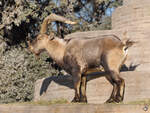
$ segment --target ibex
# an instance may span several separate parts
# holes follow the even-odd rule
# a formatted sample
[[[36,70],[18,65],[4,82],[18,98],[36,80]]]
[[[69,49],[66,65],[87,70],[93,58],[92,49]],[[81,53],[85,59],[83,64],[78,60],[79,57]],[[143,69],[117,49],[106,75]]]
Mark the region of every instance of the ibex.
[[[105,72],[106,72],[106,76],[105,76],[109,82],[113,85],[113,89],[112,93],[110,97],[106,102],[110,103],[113,102],[118,102],[116,103],[123,101],[124,96],[125,84],[124,79],[119,76],[119,70],[122,64],[124,63],[127,56],[127,51],[128,47],[132,46],[133,42],[128,40],[123,43],[117,36],[113,35],[103,35],[95,38],[91,38],[71,39],[67,40],[56,37],[52,34],[48,35],[46,34],[47,24],[53,21],[58,21],[70,24],[74,24],[76,23],[69,20],[64,18],[64,17],[53,14],[52,14],[45,18],[41,27],[40,33],[35,40],[34,39],[32,43],[29,43],[29,47],[30,51],[36,55],[38,55],[44,50],[46,50],[54,61],[68,73],[72,75],[73,79],[74,87],[75,91],[75,95],[72,101],[73,102],[87,102],[86,91],[86,75],[88,71],[95,68],[99,68],[101,66],[103,67]]]

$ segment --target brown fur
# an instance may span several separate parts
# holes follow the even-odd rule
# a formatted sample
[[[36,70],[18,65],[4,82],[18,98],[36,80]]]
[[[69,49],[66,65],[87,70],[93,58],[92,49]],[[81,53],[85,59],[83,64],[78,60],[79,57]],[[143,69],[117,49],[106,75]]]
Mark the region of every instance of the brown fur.
[[[39,36],[31,43],[29,43],[29,47],[31,51],[32,52],[38,55],[44,50],[46,50],[49,54],[52,59],[67,72],[72,75],[73,79],[75,92],[75,96],[72,102],[87,102],[86,93],[86,74],[92,70],[94,69],[98,70],[98,68],[101,69],[101,65],[103,67],[105,72],[107,73],[106,77],[109,82],[113,85],[113,90],[111,95],[107,102],[119,102],[123,101],[125,84],[124,79],[119,76],[119,69],[124,62],[127,56],[127,49],[134,43],[131,41],[127,41],[124,43],[117,37],[114,35],[103,35],[96,38],[92,38],[86,39],[87,38],[79,39],[71,39],[68,41],[66,41],[62,39],[56,38],[58,37],[51,38],[51,35],[49,36],[45,34],[39,34]]]

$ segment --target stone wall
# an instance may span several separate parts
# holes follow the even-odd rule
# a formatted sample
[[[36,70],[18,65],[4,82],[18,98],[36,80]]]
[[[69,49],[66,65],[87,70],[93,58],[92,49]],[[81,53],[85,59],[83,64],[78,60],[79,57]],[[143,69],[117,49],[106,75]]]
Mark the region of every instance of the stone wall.
[[[37,106],[29,105],[0,105],[0,113],[149,113],[150,111],[148,108],[147,110],[147,106],[141,105],[111,105],[103,105],[83,104],[66,104],[64,105],[55,105],[43,106],[35,105]]]

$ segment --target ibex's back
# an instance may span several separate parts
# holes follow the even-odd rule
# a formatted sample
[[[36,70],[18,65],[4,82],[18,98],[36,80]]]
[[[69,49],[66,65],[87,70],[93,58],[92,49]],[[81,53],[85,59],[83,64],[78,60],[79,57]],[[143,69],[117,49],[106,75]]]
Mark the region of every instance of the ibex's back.
[[[101,64],[102,64],[101,60],[103,60],[103,58],[108,59],[105,57],[109,54],[107,53],[111,53],[111,51],[115,50],[114,53],[117,49],[118,51],[118,53],[121,52],[120,54],[123,55],[119,57],[123,57],[125,55],[123,49],[124,44],[115,36],[111,35],[106,35],[108,36],[101,36],[97,38],[83,39],[72,39],[67,45],[65,51],[64,58],[65,62],[69,59],[81,59],[75,62],[79,64],[77,65],[82,65],[82,68],[93,68],[97,67]],[[117,55],[113,54],[115,55],[111,57],[117,57]],[[68,63],[70,62],[68,61],[67,61]],[[72,62],[74,61],[69,61]]]

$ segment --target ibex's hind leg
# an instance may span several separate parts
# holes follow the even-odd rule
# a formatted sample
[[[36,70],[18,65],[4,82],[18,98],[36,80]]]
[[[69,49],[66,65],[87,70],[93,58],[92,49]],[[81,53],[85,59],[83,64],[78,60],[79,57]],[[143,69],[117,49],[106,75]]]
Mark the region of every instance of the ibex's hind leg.
[[[114,102],[117,92],[117,86],[114,82],[111,76],[110,75],[106,75],[106,79],[112,84],[113,88],[113,90],[110,97],[106,102],[106,103],[110,103]]]
[[[87,103],[86,90],[86,86],[87,82],[86,79],[86,75],[82,75],[81,80],[81,90],[80,94],[81,92],[80,102],[82,102]]]
[[[110,74],[106,76],[110,76],[110,80],[108,81],[111,81],[113,86],[113,90],[111,95],[109,99],[107,101],[108,103],[115,102],[119,103],[119,102],[123,101],[124,96],[125,84],[124,80],[120,77],[119,78],[119,74],[118,73],[114,71],[110,71],[109,73]],[[107,78],[108,80],[108,77]]]
[[[122,49],[118,48],[115,49],[112,50],[114,51],[109,51],[109,52],[106,57],[104,57],[102,64],[104,68],[105,71],[108,72],[107,78],[111,83],[113,85],[113,89],[112,94],[110,98],[107,102],[118,102],[116,103],[123,101],[125,86],[124,78],[123,80],[119,75],[119,69],[120,67],[123,63],[125,61],[126,55]]]
[[[124,79],[120,77],[120,83],[117,84],[119,84],[118,89],[118,90],[116,98],[116,102],[120,102],[123,101],[124,97],[125,87],[125,83]]]

